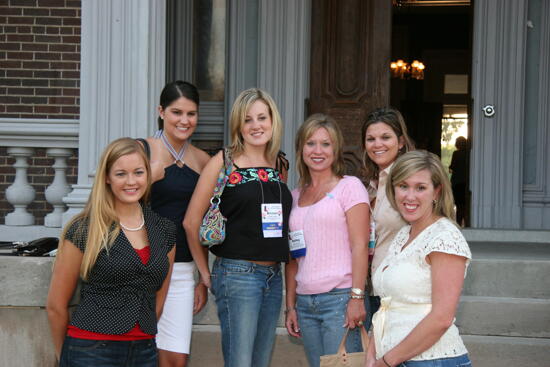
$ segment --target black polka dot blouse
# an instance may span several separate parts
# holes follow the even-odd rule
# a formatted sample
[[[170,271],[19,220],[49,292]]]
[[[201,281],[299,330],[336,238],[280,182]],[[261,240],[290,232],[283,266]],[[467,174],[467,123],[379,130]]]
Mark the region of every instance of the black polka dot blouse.
[[[150,247],[150,258],[147,264],[143,264],[139,256],[121,230],[108,252],[102,250],[86,281],[81,281],[80,302],[72,316],[70,324],[78,328],[98,333],[111,334],[123,334],[129,331],[138,323],[143,332],[153,335],[157,334],[156,305],[156,292],[160,289],[169,269],[169,261],[167,255],[175,243],[175,226],[170,220],[160,217],[148,207],[143,208],[146,229]],[[74,223],[67,231],[66,238],[81,250],[85,250],[88,227],[87,220],[82,219]]]

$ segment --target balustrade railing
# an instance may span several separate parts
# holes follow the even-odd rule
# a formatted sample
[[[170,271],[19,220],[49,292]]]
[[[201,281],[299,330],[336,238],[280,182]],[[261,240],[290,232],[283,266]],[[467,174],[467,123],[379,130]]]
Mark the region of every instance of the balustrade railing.
[[[15,159],[13,166],[15,170],[15,179],[5,192],[6,201],[13,206],[13,210],[6,215],[5,224],[1,226],[0,240],[24,240],[45,235],[57,234],[62,224],[62,216],[66,209],[63,199],[71,190],[70,186],[67,182],[67,159],[72,156],[74,148],[78,147],[78,120],[9,119],[0,119],[0,146],[7,147],[7,154]],[[39,148],[46,148],[46,156],[53,159],[52,167],[54,172],[51,182],[44,191],[46,202],[53,206],[53,210],[44,217],[44,226],[37,226],[35,215],[28,210],[29,205],[35,201],[36,191],[29,180],[29,161]]]
[[[28,176],[28,158],[32,157],[35,149],[24,147],[11,147],[7,149],[8,155],[15,158],[14,166],[16,171],[15,180],[6,190],[6,199],[15,209],[6,215],[5,224],[12,226],[20,226],[35,225],[35,220],[33,214],[26,210],[28,205],[32,203],[35,198],[35,188],[29,183]],[[62,223],[62,214],[67,209],[62,199],[71,191],[66,179],[67,158],[72,155],[72,150],[67,148],[47,148],[46,155],[55,159],[54,163],[52,166],[55,172],[52,183],[45,189],[45,197],[47,202],[53,206],[53,211],[44,217],[44,225],[47,227],[61,227]]]

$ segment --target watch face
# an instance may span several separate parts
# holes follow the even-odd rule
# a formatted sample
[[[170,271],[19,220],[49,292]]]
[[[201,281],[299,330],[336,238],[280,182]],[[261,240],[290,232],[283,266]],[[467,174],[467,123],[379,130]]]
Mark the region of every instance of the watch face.
[[[351,288],[351,292],[357,295],[363,295],[364,293],[364,291],[359,288]]]

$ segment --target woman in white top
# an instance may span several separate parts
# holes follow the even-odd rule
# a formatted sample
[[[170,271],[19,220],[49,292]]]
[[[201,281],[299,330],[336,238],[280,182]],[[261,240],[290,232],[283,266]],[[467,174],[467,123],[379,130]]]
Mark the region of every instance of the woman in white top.
[[[366,362],[366,367],[416,367],[435,366],[444,367],[471,366],[466,349],[454,323],[455,315],[471,254],[468,245],[454,221],[454,204],[449,179],[438,157],[426,151],[412,151],[398,158],[388,178],[386,193],[391,204],[410,225],[403,227],[390,244],[387,254],[372,276],[374,291],[381,296],[381,306],[373,318],[373,330],[374,346],[369,349]]]

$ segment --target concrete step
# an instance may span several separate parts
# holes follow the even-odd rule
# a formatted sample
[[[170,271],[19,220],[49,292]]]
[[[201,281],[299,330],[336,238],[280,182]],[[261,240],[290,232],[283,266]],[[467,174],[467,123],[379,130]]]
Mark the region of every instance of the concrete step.
[[[471,264],[465,281],[463,294],[469,296],[500,297],[529,298],[550,299],[550,244],[539,244],[471,242],[470,246],[473,254],[473,260]]]
[[[461,299],[457,313],[457,324],[462,334],[479,335],[514,336],[523,337],[550,338],[550,299],[516,298],[464,296]]]
[[[474,367],[529,367],[533,366],[550,367],[550,339],[536,338],[504,337],[468,335],[463,335],[463,339],[469,352]],[[221,351],[220,333],[218,328],[210,326],[195,326],[193,333],[191,349],[190,367],[212,367],[223,366],[223,357]],[[271,367],[295,367],[308,366],[302,345],[299,340],[286,335],[286,330],[278,329],[272,358]]]
[[[216,367],[223,366],[223,357],[221,347],[221,335],[218,327],[212,326],[199,326],[195,325],[193,331],[189,367]],[[270,367],[308,367],[307,361],[301,341],[296,338],[288,336],[286,329],[278,328],[277,335],[275,343]]]
[[[550,339],[536,338],[505,337],[493,336],[461,335],[464,341],[468,350],[473,366],[478,367],[550,367]]]

